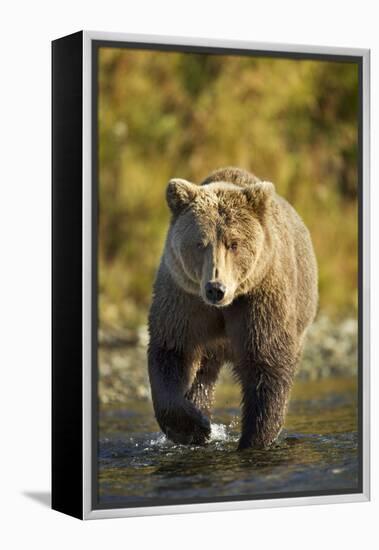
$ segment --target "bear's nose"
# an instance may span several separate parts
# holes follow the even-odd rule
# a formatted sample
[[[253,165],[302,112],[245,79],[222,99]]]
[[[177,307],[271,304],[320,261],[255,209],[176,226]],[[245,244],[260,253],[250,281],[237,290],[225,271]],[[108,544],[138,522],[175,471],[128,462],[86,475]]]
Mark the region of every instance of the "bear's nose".
[[[205,286],[205,290],[207,299],[212,302],[215,303],[220,302],[224,297],[226,289],[225,286],[220,283],[216,282],[208,282]]]

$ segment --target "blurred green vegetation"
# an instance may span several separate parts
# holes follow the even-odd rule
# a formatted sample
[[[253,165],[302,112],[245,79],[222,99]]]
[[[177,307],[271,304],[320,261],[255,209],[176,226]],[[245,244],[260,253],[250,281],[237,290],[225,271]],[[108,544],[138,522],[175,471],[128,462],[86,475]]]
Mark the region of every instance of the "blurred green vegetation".
[[[357,152],[358,68],[352,63],[142,51],[101,47],[99,57],[99,175],[100,179],[99,248],[99,309],[101,326],[116,325],[132,327],[145,323],[151,296],[151,288],[163,244],[169,218],[164,196],[166,184],[171,177],[182,177],[199,183],[211,170],[228,165],[238,166],[254,172],[258,177],[274,182],[278,191],[294,205],[311,231],[319,264],[320,308],[333,318],[356,314],[357,304]]]

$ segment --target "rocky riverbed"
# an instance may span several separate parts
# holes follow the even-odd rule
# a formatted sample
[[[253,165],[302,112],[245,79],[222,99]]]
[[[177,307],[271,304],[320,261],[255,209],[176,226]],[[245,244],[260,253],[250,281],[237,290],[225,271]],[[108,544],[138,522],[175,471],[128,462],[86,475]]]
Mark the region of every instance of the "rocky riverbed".
[[[101,404],[106,405],[121,403],[131,398],[142,400],[148,400],[150,395],[147,373],[146,358],[148,335],[146,326],[142,326],[135,330],[123,330],[114,328],[99,331],[99,399]],[[320,315],[309,330],[302,360],[297,375],[298,379],[303,381],[316,380],[328,377],[350,377],[357,375],[357,343],[358,331],[357,320],[349,318],[337,323],[332,321],[327,317]],[[230,378],[229,369],[225,368],[222,373],[220,382],[228,382]]]

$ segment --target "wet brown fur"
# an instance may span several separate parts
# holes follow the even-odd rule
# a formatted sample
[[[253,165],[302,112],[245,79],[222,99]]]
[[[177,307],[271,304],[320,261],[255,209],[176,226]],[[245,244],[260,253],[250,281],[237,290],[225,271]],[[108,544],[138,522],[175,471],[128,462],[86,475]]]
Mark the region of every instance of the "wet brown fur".
[[[317,267],[309,232],[295,210],[282,198],[277,195],[273,185],[237,168],[226,168],[213,172],[200,186],[181,180],[170,180],[167,190],[167,201],[173,213],[155,285],[149,320],[150,343],[148,353],[149,375],[156,418],[163,432],[176,443],[204,444],[210,435],[210,416],[215,386],[221,366],[226,362],[232,363],[242,394],[242,431],[238,449],[253,447],[266,448],[273,443],[281,431],[295,371],[301,354],[304,335],[315,316],[317,305]],[[226,287],[225,299],[217,306],[208,303],[204,288],[208,281],[221,283]]]

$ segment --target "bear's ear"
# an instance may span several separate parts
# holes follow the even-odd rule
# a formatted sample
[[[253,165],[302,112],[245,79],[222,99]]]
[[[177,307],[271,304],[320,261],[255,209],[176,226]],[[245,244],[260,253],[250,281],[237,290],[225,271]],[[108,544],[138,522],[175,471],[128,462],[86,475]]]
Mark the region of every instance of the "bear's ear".
[[[255,183],[244,188],[243,191],[246,197],[248,202],[254,209],[260,218],[263,218],[269,207],[271,203],[275,193],[275,187],[273,183],[266,181],[259,181]]]
[[[177,178],[170,180],[167,187],[166,193],[166,197],[167,203],[173,213],[177,214],[185,208],[189,203],[193,201],[196,196],[198,192],[198,186],[183,179]]]

